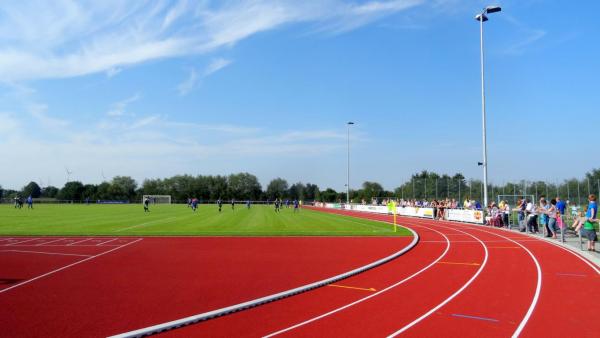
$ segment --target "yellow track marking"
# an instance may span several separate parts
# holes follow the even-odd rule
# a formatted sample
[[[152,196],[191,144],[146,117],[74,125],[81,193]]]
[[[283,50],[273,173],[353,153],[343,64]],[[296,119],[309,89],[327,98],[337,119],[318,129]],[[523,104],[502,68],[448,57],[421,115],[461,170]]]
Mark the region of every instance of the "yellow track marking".
[[[332,284],[330,284],[327,286],[334,287],[343,288],[354,289],[368,291],[374,292],[377,291],[375,288],[365,288],[355,287]]]

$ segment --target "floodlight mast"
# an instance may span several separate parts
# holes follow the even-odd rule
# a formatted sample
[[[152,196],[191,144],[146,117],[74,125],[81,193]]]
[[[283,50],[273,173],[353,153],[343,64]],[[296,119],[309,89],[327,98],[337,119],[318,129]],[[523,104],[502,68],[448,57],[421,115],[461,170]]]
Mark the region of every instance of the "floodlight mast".
[[[487,14],[495,13],[501,11],[501,6],[486,6],[480,14],[476,15],[475,19],[480,22],[480,55],[481,77],[482,112],[482,128],[483,150],[483,161],[482,165],[483,169],[483,175],[484,185],[483,189],[484,199],[484,208],[488,207],[488,195],[487,190],[488,186],[487,171],[488,167],[487,154],[486,120],[485,91],[484,55],[483,23],[488,20]]]

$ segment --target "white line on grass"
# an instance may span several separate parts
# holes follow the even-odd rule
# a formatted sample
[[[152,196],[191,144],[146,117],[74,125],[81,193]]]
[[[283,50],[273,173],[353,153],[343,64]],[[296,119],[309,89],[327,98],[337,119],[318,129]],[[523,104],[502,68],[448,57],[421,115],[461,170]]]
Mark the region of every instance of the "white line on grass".
[[[104,252],[84,259],[65,266],[51,271],[49,272],[14,285],[5,289],[0,290],[0,294],[29,283],[61,271],[74,266],[88,261],[99,257],[114,251],[118,250],[127,246],[138,242],[142,240],[142,237],[136,240],[117,247]]]
[[[42,254],[51,255],[55,255],[72,256],[87,257],[91,257],[92,255],[75,254],[65,253],[44,252],[38,251],[17,250],[0,250],[0,252],[7,252],[26,253]]]
[[[169,217],[169,218],[157,220],[146,222],[132,226],[115,230],[114,231],[114,232],[118,232],[127,230],[135,228],[162,222],[169,223],[170,220],[174,220],[178,218],[179,217]]]

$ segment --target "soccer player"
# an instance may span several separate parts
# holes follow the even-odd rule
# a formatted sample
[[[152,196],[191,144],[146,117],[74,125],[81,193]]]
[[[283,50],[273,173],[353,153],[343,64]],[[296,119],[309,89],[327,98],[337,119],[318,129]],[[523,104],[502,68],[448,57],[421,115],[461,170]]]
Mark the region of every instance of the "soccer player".
[[[29,195],[27,199],[28,209],[33,209],[33,199],[31,195]]]
[[[274,203],[275,207],[275,212],[280,212],[280,204],[281,204],[279,199],[275,199]]]
[[[217,201],[218,208],[219,214],[222,210],[222,200],[219,198]]]
[[[286,204],[286,208],[290,208],[289,207],[290,202],[289,199],[286,199],[285,204]]]
[[[149,206],[150,200],[147,196],[146,198],[144,198],[143,204],[144,208],[144,212],[149,212]]]
[[[193,198],[192,200],[191,198],[191,207],[193,212],[196,212],[197,207],[198,203],[198,199],[197,198]]]
[[[251,204],[250,200],[246,200],[246,204],[248,210],[249,208],[250,210]]]
[[[234,211],[235,207],[235,201],[232,197],[231,204],[232,211]]]
[[[293,202],[294,208],[294,213],[299,211],[299,202],[296,198]]]

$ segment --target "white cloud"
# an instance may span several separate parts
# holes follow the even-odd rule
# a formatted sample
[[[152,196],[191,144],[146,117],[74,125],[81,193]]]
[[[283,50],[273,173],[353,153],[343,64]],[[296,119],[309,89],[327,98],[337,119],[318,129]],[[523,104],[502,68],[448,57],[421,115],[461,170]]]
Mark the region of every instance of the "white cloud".
[[[116,67],[115,67],[108,69],[106,72],[106,76],[109,78],[111,78],[115,76],[121,72],[122,70],[123,69]]]
[[[239,41],[260,32],[274,29],[286,24],[305,22],[338,33],[362,26],[382,17],[420,5],[424,0],[371,1],[363,3],[348,3],[340,0],[284,1],[263,0],[216,2],[202,1],[198,2],[180,1],[173,4],[146,0],[136,1],[90,1],[76,2],[60,0],[50,2],[33,0],[4,3],[0,9],[0,78],[4,81],[15,81],[48,78],[64,78],[104,72],[110,77],[116,75],[123,67],[157,59],[212,52],[220,48],[233,45]]]
[[[210,75],[226,67],[232,63],[232,62],[233,61],[222,58],[218,58],[218,59],[213,60],[207,67],[204,72],[205,77]]]
[[[198,80],[198,75],[196,70],[195,69],[191,69],[187,78],[183,82],[179,84],[177,88],[179,92],[179,94],[183,96],[187,94],[193,89],[196,84]]]
[[[105,114],[111,117],[119,117],[124,115],[126,111],[127,106],[137,101],[141,98],[141,95],[137,93],[123,100],[116,102],[112,104],[111,109]]]
[[[46,104],[30,103],[27,108],[31,116],[45,129],[61,129],[69,125],[69,122],[65,120],[48,116],[46,112],[48,108]]]

